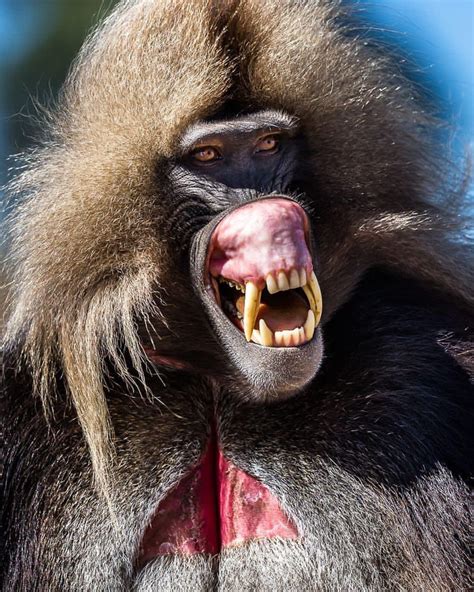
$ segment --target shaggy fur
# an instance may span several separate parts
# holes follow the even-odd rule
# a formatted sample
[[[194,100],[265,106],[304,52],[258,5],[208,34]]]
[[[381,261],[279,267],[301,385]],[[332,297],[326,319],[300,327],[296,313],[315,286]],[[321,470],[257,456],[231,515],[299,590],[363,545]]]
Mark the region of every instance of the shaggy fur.
[[[468,587],[465,553],[470,385],[467,370],[472,364],[473,273],[462,245],[451,241],[453,193],[433,121],[422,112],[412,89],[387,60],[342,25],[338,7],[324,2],[252,0],[217,2],[202,0],[126,0],[86,42],[73,67],[41,144],[23,156],[9,193],[20,201],[10,222],[13,281],[10,316],[4,340],[2,389],[6,435],[3,522],[7,534],[2,562],[5,590],[260,590],[462,590]],[[326,360],[312,385],[290,401],[260,406],[250,402],[249,387],[223,353],[206,320],[189,278],[190,229],[201,228],[193,204],[174,192],[168,172],[183,133],[192,123],[215,114],[231,101],[249,109],[280,109],[298,118],[307,142],[305,198],[317,244],[318,273],[325,302]],[[255,542],[245,548],[228,550],[218,559],[159,559],[137,574],[134,563],[138,543],[156,504],[198,458],[206,442],[214,401],[227,457],[272,488],[305,535],[296,543]],[[143,341],[192,359],[200,372],[153,371],[142,350]],[[215,207],[206,211],[207,220],[220,213]]]

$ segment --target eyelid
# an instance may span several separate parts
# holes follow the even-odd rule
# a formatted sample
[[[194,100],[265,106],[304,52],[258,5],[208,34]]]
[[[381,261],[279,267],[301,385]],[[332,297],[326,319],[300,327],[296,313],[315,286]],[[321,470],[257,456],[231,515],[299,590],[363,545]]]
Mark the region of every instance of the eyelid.
[[[282,135],[282,133],[279,129],[274,131],[268,131],[257,137],[256,143],[258,143],[268,138],[273,138],[280,139]]]

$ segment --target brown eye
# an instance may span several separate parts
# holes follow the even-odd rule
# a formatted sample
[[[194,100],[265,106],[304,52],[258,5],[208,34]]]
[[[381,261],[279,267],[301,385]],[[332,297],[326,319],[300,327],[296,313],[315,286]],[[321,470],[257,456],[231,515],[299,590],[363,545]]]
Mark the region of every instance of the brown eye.
[[[277,136],[273,135],[269,135],[262,138],[257,142],[255,150],[256,153],[268,153],[272,154],[278,151],[279,147],[279,140]]]
[[[209,146],[206,146],[195,149],[190,155],[192,159],[201,163],[211,163],[222,158],[222,157],[218,150],[213,147]]]

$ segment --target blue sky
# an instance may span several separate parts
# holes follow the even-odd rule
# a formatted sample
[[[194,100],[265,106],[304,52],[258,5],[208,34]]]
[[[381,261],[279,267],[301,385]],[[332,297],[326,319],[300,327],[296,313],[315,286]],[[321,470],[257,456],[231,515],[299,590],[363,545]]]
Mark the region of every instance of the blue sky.
[[[390,30],[401,31],[400,42],[408,48],[411,54],[429,78],[436,93],[445,102],[446,112],[450,113],[459,125],[465,141],[472,142],[474,134],[474,43],[473,39],[474,21],[474,0],[380,0],[362,4],[374,7],[370,12],[372,22],[376,23]],[[393,38],[397,40],[397,34]]]

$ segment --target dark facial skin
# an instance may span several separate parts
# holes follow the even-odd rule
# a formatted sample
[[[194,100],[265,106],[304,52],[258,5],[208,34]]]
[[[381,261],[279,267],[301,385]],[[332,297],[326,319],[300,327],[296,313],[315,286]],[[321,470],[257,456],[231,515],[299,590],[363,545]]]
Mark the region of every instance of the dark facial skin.
[[[263,194],[288,186],[292,180],[301,155],[298,150],[297,125],[291,118],[277,112],[264,112],[257,115],[243,116],[217,122],[198,124],[192,127],[183,137],[180,144],[183,152],[182,163],[193,175],[206,177],[229,188],[244,190],[253,190]]]
[[[220,350],[186,356],[181,344],[178,351],[168,350],[165,343],[160,344],[160,353],[151,354],[154,360],[165,365],[185,364],[190,368],[201,369],[208,364],[210,355],[215,360],[214,367],[222,369],[223,365],[219,358],[223,354],[227,359],[223,366],[245,387],[258,387],[256,399],[272,399],[290,396],[303,387],[316,373],[322,357],[322,335],[317,327],[314,337],[296,347],[265,347],[245,339],[241,331],[224,315],[213,291],[208,270],[211,238],[219,223],[231,213],[246,205],[275,198],[296,204],[300,204],[302,216],[305,208],[304,194],[299,190],[297,181],[304,167],[304,153],[302,136],[295,120],[277,111],[263,111],[237,117],[198,123],[187,130],[180,142],[180,153],[173,165],[171,175],[174,193],[188,203],[187,210],[199,209],[203,215],[194,215],[194,224],[189,226],[189,254],[184,250],[186,261],[190,254],[189,266],[200,308],[205,310]],[[179,233],[180,222],[173,217],[185,209],[178,206],[171,213],[169,224],[181,246],[188,244],[187,234]],[[306,240],[311,260],[310,267],[316,269],[317,261],[311,230],[307,223]],[[279,232],[278,227],[261,246],[278,253],[278,244],[271,245],[272,235]],[[290,330],[305,323],[306,317],[304,310],[301,317],[287,325]],[[256,235],[266,222],[266,213],[257,222]],[[188,337],[184,343],[196,343],[196,337]],[[279,268],[271,269],[274,277],[278,276]],[[246,231],[245,220],[244,225],[236,234]],[[281,292],[279,297],[284,299],[287,293]],[[275,212],[277,226],[280,214]],[[267,293],[270,306],[272,297]],[[194,318],[190,326],[197,325]],[[257,251],[252,256],[259,259]],[[242,280],[242,290],[246,283]]]

